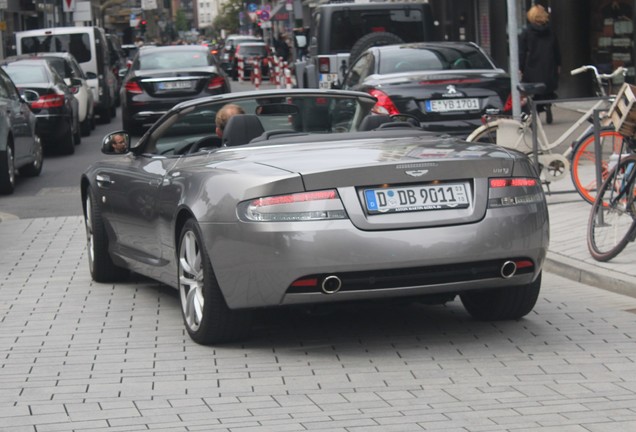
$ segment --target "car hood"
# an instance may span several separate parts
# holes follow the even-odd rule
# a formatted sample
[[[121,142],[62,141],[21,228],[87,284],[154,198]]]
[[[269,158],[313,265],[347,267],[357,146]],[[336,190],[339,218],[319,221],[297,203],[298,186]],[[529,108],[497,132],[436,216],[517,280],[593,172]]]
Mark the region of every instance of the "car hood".
[[[302,175],[307,190],[354,185],[392,183],[398,182],[427,181],[434,179],[489,177],[496,173],[511,173],[514,165],[515,154],[499,146],[464,142],[451,138],[443,138],[427,136],[389,139],[354,139],[342,141],[276,145],[250,146],[224,149],[216,153],[217,157],[228,158],[220,164],[225,168],[241,170],[248,169],[244,164],[257,164]]]

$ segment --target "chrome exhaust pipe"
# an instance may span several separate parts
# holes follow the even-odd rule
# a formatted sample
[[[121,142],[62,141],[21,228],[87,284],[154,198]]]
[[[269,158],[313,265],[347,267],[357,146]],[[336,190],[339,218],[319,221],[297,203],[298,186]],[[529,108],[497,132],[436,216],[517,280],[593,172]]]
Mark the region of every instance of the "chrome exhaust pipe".
[[[330,275],[323,279],[321,286],[323,293],[328,294],[332,294],[338,292],[342,286],[342,281],[338,277],[334,275]]]
[[[517,268],[517,264],[513,261],[507,261],[501,266],[500,273],[503,279],[508,279],[515,275]]]

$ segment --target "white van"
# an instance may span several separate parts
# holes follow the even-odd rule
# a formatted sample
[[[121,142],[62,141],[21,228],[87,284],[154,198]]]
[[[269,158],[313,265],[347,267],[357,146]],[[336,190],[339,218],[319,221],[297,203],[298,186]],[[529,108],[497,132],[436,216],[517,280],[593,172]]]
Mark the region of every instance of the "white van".
[[[100,118],[100,122],[107,123],[116,115],[115,95],[117,82],[110,65],[110,57],[104,30],[99,27],[59,27],[24,31],[15,33],[17,54],[27,54],[43,52],[69,52],[74,56],[87,76],[88,85],[93,89],[95,105],[95,112]]]

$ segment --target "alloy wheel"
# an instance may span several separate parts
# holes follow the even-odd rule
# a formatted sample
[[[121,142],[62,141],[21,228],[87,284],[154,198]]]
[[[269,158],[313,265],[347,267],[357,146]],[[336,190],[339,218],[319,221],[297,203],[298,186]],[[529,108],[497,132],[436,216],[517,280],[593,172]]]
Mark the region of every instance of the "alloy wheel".
[[[195,233],[190,230],[183,235],[179,249],[179,287],[184,318],[189,329],[196,332],[199,328],[203,319],[204,303],[204,290],[203,257]]]

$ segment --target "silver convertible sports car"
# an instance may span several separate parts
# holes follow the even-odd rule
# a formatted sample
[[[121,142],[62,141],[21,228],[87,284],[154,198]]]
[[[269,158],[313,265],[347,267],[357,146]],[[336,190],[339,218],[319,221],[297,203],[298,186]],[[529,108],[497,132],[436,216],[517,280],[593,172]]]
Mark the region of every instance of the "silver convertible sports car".
[[[420,130],[407,116],[395,117],[369,114],[377,100],[366,93],[336,90],[296,89],[235,93],[198,99],[176,105],[134,143],[124,130],[105,136],[102,151],[110,156],[88,168],[81,180],[91,275],[98,282],[112,282],[134,271],[178,289],[186,328],[193,341],[207,345],[247,337],[253,311],[258,308],[405,297],[444,304],[458,296],[470,315],[481,320],[519,319],[529,313],[537,301],[549,238],[547,205],[537,173],[527,156],[495,145],[466,142]],[[231,117],[220,138],[215,133],[215,115],[228,103],[239,105],[245,113]]]

